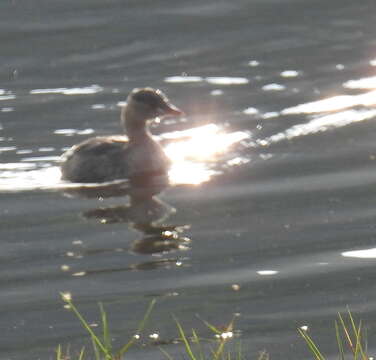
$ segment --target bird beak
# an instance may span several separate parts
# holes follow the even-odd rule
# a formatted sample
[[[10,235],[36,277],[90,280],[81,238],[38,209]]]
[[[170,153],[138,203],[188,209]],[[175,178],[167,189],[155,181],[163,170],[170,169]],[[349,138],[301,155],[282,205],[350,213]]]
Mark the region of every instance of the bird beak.
[[[164,106],[159,108],[158,111],[158,115],[163,116],[183,116],[185,115],[183,111],[182,111],[174,105],[170,103],[165,103]]]

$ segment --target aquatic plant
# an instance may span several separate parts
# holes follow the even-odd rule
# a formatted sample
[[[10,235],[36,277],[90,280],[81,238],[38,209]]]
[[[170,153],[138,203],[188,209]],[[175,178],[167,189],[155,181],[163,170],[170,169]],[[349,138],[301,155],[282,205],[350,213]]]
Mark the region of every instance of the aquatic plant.
[[[338,318],[335,322],[335,332],[339,355],[339,360],[345,360],[348,354],[353,360],[368,360],[372,358],[367,353],[367,341],[366,334],[361,321],[359,321],[357,325],[350,310],[347,311],[347,316],[345,317],[340,313],[338,313]],[[298,331],[305,341],[315,360],[325,360],[328,358],[323,355],[318,346],[307,332],[307,330],[300,328]]]
[[[237,343],[234,351],[227,349],[228,342],[233,338],[234,317],[224,329],[220,329],[205,321],[203,322],[211,331],[214,335],[216,340],[214,341],[201,338],[193,328],[190,336],[183,328],[180,322],[175,318],[176,323],[179,335],[179,339],[184,345],[184,351],[190,360],[240,360],[244,359],[240,342]],[[161,352],[165,355],[168,360],[175,360],[172,356],[167,353],[164,349],[160,348]],[[203,342],[210,342],[211,344],[208,349],[204,349]],[[268,360],[268,357],[263,357],[265,353],[261,353],[258,360]]]
[[[233,337],[234,317],[224,329],[220,329],[205,321],[203,322],[211,331],[214,335],[214,340],[201,338],[193,328],[190,336],[184,329],[180,322],[175,318],[177,328],[179,336],[175,341],[183,344],[184,354],[191,360],[242,360],[243,356],[240,341],[237,345],[235,351],[230,351],[226,346]],[[100,334],[97,334],[73,303],[70,294],[61,293],[62,299],[66,303],[66,307],[73,312],[89,335],[91,340],[93,350],[96,360],[121,360],[133,345],[136,343],[145,327],[146,323],[155,304],[156,300],[151,301],[142,320],[139,324],[135,333],[125,344],[118,349],[114,350],[111,338],[106,311],[101,303],[99,305],[101,324]],[[64,352],[60,344],[56,350],[56,360],[84,360],[87,354],[84,346],[76,356],[72,356],[69,347]],[[173,360],[173,357],[161,347],[159,347],[162,354],[169,360]],[[263,352],[260,355],[259,360],[268,360],[267,354]]]
[[[74,313],[90,336],[96,360],[120,360],[123,356],[138,339],[139,335],[143,330],[154,306],[156,301],[152,300],[148,307],[146,312],[142,320],[138,326],[134,336],[129,339],[126,343],[117,350],[113,349],[106,311],[104,309],[103,304],[99,303],[101,319],[101,336],[95,333],[86,319],[82,315],[73,303],[69,294],[62,293],[61,295],[64,302],[66,302],[68,308]],[[64,355],[63,353],[61,345],[59,345],[56,352],[57,353],[56,360],[68,360],[72,359],[69,353],[69,347]],[[77,358],[79,360],[83,360],[85,356],[85,349],[83,346]]]
[[[214,336],[214,340],[200,337],[196,330],[186,331],[178,319],[174,318],[177,327],[178,337],[173,343],[183,343],[184,358],[191,360],[241,360],[246,359],[242,352],[241,343],[237,342],[234,347],[229,348],[229,343],[233,338],[234,318],[223,328],[218,328],[208,322],[203,321]],[[99,306],[101,321],[101,332],[97,334],[73,303],[70,296],[62,293],[62,297],[67,306],[76,316],[91,338],[92,347],[95,355],[95,360],[121,360],[133,345],[139,340],[156,301],[152,300],[148,307],[142,320],[139,324],[135,333],[128,341],[117,350],[113,348],[106,311],[100,302]],[[346,317],[338,312],[338,318],[335,322],[335,330],[339,360],[351,359],[356,360],[368,360],[372,358],[367,354],[366,334],[361,321],[356,323],[349,309]],[[312,354],[314,360],[325,360],[329,358],[324,356],[316,343],[308,333],[308,329],[299,327],[298,331],[305,341]],[[71,356],[69,346],[64,353],[60,344],[56,350],[56,360],[83,360],[87,357],[86,350],[83,346],[76,356]],[[174,360],[173,356],[160,346],[158,347],[167,360]],[[269,354],[265,351],[261,351],[257,360],[269,360]]]

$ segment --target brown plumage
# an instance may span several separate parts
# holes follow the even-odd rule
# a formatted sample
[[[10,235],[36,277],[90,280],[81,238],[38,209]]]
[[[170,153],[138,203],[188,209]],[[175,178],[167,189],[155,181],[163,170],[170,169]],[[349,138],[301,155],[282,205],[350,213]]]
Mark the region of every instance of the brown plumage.
[[[133,89],[127,99],[127,103],[121,110],[121,122],[127,136],[107,136],[90,138],[73,147],[63,154],[61,167],[62,179],[73,182],[88,183],[97,183],[121,179],[137,177],[141,178],[153,175],[162,175],[167,173],[170,163],[162,148],[152,137],[148,129],[148,123],[155,118],[168,115],[179,116],[183,114],[178,108],[171,104],[167,98],[161,91],[150,88]]]

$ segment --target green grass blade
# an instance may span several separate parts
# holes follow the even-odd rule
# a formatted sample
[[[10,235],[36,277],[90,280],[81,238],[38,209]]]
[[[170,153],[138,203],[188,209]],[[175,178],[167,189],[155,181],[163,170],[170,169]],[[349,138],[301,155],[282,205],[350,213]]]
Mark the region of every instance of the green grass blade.
[[[225,340],[220,340],[220,342],[218,346],[213,355],[214,356],[214,360],[218,360],[223,353],[225,346],[225,345],[227,341]]]
[[[182,327],[176,318],[175,321],[177,325],[179,333],[182,339],[185,346],[186,351],[189,356],[191,360],[197,360],[188,341],[188,340]]]
[[[84,358],[85,351],[85,347],[82,347],[81,351],[80,352],[78,360],[83,360]]]
[[[219,335],[223,333],[223,332],[227,332],[232,331],[234,325],[235,317],[233,317],[226,327],[226,329],[225,330],[221,330],[217,328],[213,325],[206,321],[200,318],[201,321],[214,333]]]
[[[321,353],[317,347],[314,342],[306,332],[300,329],[298,329],[298,330],[300,334],[306,342],[309,348],[317,360],[325,360],[324,356]]]
[[[155,306],[156,302],[156,299],[153,299],[150,303],[146,312],[143,318],[138,327],[137,332],[139,333],[143,331],[145,327],[146,323],[149,318],[154,306]]]
[[[361,328],[361,323],[360,323],[358,328],[354,329],[356,330],[356,334],[355,336],[356,338],[354,358],[357,359],[359,354],[361,345],[360,341],[361,335],[360,336]]]
[[[204,360],[204,354],[201,343],[200,338],[199,339],[198,335],[194,329],[192,329],[192,333],[194,341],[197,345],[197,350],[199,355],[199,359],[202,360]]]
[[[343,333],[344,332],[347,342],[348,345],[352,353],[353,352],[354,354],[354,348],[352,340],[347,327],[345,323],[341,314],[339,313],[338,312],[338,317],[340,321],[342,329]]]
[[[237,349],[236,353],[237,355],[237,359],[239,360],[243,359],[242,348],[242,344],[239,340],[239,342],[236,347]]]
[[[220,330],[213,325],[202,319],[200,320],[203,321],[203,322],[213,333],[218,334],[218,335],[222,333],[223,331]]]
[[[351,312],[348,307],[347,311],[348,315],[348,318],[349,316],[351,326],[353,331],[354,337],[355,338],[356,338],[358,331],[358,329],[356,325],[353,317]]]
[[[119,358],[126,353],[129,349],[134,343],[136,340],[135,336],[134,338],[133,336],[123,347],[122,346],[118,352],[118,356]]]
[[[363,338],[362,335],[362,323],[360,320],[359,325],[360,326],[356,326],[355,321],[350,310],[348,308],[348,315],[354,335],[356,342],[355,348],[354,351],[354,359],[357,359],[360,353],[360,358],[363,359],[368,359],[368,357],[366,353],[363,348],[362,343]]]
[[[105,311],[102,303],[99,303],[100,312],[101,316],[102,327],[103,337],[103,341],[104,345],[109,352],[110,353],[112,352],[112,348],[111,337],[108,324],[107,315]]]
[[[149,305],[147,310],[145,314],[136,331],[137,334],[142,332],[143,331],[147,321],[149,317],[156,302],[156,299],[153,299]],[[118,356],[120,357],[125,353],[127,352],[129,348],[133,345],[137,338],[133,337],[118,351]]]
[[[97,345],[94,340],[95,339],[91,338],[93,348],[95,357],[96,360],[101,360],[100,356],[100,352]]]
[[[62,352],[61,345],[59,344],[56,350],[56,359],[58,360],[62,360]]]
[[[367,328],[365,328],[364,331],[364,350],[366,354],[368,351],[368,337]]]
[[[76,307],[73,304],[71,300],[66,298],[64,294],[60,294],[65,302],[69,305],[71,310],[72,310],[83,326],[87,331],[90,335],[92,339],[96,344],[102,353],[107,357],[111,357],[110,354],[104,345],[97,336],[92,329],[88,323],[83,317]]]
[[[337,342],[338,346],[339,354],[339,359],[341,360],[345,360],[343,345],[342,338],[341,339],[340,329],[337,321],[335,321],[335,329]]]
[[[362,342],[363,338],[362,334],[363,332],[362,322],[360,320],[357,333],[357,342],[356,347],[355,360],[360,354],[360,359],[366,359],[368,360],[368,357],[366,353],[363,348]]]

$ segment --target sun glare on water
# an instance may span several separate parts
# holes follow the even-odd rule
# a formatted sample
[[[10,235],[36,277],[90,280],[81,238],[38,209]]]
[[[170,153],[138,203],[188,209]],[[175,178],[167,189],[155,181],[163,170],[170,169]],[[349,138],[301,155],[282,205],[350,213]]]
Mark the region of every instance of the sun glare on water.
[[[237,132],[227,133],[214,123],[186,130],[167,133],[161,136],[161,140],[166,143],[165,152],[173,163],[169,172],[170,183],[174,185],[181,184],[189,184],[196,185],[210,180],[212,176],[219,173],[218,166],[223,160],[220,156],[228,152],[231,146],[250,136],[244,132]],[[24,157],[19,163],[0,164],[0,192],[11,192],[37,190],[55,190],[78,187],[83,184],[69,184],[61,180],[61,172],[58,164],[59,156],[49,157],[43,156],[35,157]],[[241,164],[233,159],[240,159],[236,154],[226,158],[226,163],[229,166]]]
[[[165,134],[164,138],[173,141],[165,147],[165,152],[172,162],[172,166],[169,175],[172,184],[199,184],[208,180],[218,172],[211,168],[210,164],[217,162],[219,156],[227,152],[231,146],[249,137],[248,133],[242,132],[237,132],[227,133],[222,130],[215,124],[209,124],[203,126],[183,131]]]

